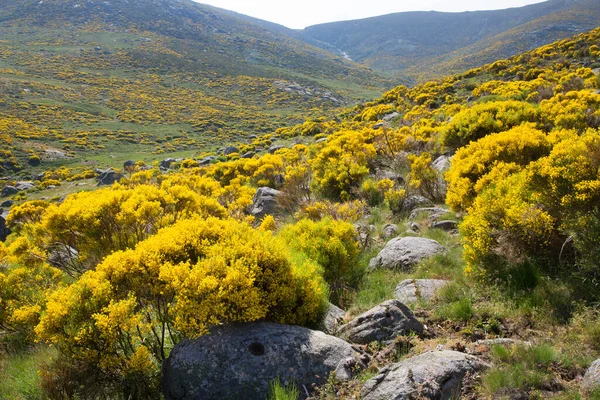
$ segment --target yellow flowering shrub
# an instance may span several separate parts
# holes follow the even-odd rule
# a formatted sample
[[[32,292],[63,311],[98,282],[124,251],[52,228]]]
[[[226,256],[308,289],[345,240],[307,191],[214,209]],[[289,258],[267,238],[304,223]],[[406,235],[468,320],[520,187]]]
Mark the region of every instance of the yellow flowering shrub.
[[[448,183],[446,202],[454,211],[463,211],[469,208],[477,194],[503,177],[516,172],[533,161],[548,154],[551,149],[551,144],[546,134],[527,125],[523,125],[505,132],[489,135],[458,150],[452,159],[451,167],[446,174],[446,179]]]
[[[328,201],[315,202],[304,205],[295,215],[297,219],[308,218],[312,220],[317,221],[327,217],[330,217],[335,220],[340,220],[350,222],[354,222],[365,216],[367,212],[367,206],[363,201],[357,200],[341,203],[335,203]]]
[[[205,219],[196,218],[179,222],[137,245],[134,249],[117,252],[109,256],[94,270],[86,272],[72,285],[52,294],[36,331],[40,339],[55,344],[61,352],[73,360],[98,366],[103,372],[115,372],[125,380],[133,372],[148,368],[156,370],[168,354],[170,348],[183,337],[194,338],[207,333],[209,326],[225,322],[265,320],[281,323],[304,325],[317,321],[326,306],[327,290],[319,272],[320,267],[306,258],[291,254],[282,241],[268,232],[254,229],[247,224],[233,220]]]
[[[323,275],[330,288],[333,301],[338,302],[345,289],[357,284],[362,274],[362,270],[358,264],[359,245],[356,239],[356,233],[353,225],[347,222],[334,220],[330,218],[325,218],[319,221],[313,221],[309,219],[303,219],[294,224],[286,225],[279,234],[291,248],[304,253],[310,258],[318,263],[323,269]]]
[[[540,103],[540,108],[543,118],[547,124],[555,127],[567,129],[576,129],[582,131],[588,128],[596,128],[600,127],[600,95],[590,91],[572,91],[565,94],[559,94],[548,100],[545,100]]]
[[[434,201],[438,201],[443,199],[444,185],[443,180],[438,171],[431,166],[432,158],[430,154],[425,152],[418,156],[410,154],[408,158],[411,164],[411,170],[409,176],[408,185],[423,196]]]
[[[366,179],[361,186],[361,190],[360,193],[361,197],[365,199],[366,203],[371,207],[375,207],[381,204],[384,200],[384,196],[386,192],[394,188],[394,182],[389,179],[376,180],[370,179]]]

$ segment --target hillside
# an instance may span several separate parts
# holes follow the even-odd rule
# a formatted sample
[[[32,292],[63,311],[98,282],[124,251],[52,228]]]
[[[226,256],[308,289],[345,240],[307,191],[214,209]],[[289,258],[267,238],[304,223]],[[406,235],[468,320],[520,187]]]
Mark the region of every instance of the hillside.
[[[315,111],[332,110],[359,100],[374,97],[387,85],[387,81],[366,68],[282,34],[282,27],[243,18],[230,12],[188,1],[119,0],[108,2],[53,0],[43,2],[25,0],[0,2],[0,93],[2,124],[11,134],[10,149],[7,142],[0,143],[0,151],[4,152],[4,168],[12,172],[24,168],[31,156],[39,156],[45,165],[78,164],[105,165],[109,158],[123,161],[135,154],[150,154],[145,161],[152,161],[152,154],[188,155],[213,148],[217,142],[269,132],[280,126],[302,122]]]
[[[427,12],[413,12],[392,14],[359,20],[329,23],[308,27],[302,31],[307,40],[322,45],[326,50],[336,49],[340,54],[345,53],[353,60],[367,65],[377,70],[407,76],[422,80],[459,72],[520,53],[577,33],[588,31],[600,25],[600,4],[593,0],[552,0],[523,7],[503,10],[455,13]]]

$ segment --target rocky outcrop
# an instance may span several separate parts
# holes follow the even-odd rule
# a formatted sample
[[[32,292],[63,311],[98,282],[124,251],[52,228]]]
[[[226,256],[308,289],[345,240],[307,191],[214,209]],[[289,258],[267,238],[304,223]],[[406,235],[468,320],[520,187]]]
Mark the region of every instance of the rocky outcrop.
[[[395,224],[388,224],[384,226],[382,233],[382,237],[386,239],[390,239],[395,237],[399,234],[399,229],[397,225]]]
[[[184,340],[175,346],[162,368],[162,387],[166,400],[231,399],[264,400],[269,391],[269,383],[278,378],[284,385],[293,382],[299,387],[310,389],[313,384],[323,384],[334,370],[338,378],[350,378],[352,369],[362,364],[360,356],[347,342],[319,331],[314,331],[301,327],[260,322],[254,323],[220,326],[211,329],[209,334],[194,340]]]
[[[411,303],[415,303],[419,301],[429,301],[433,300],[438,290],[450,283],[451,281],[434,279],[408,279],[399,283],[395,288],[394,297],[405,304]]]
[[[98,177],[98,186],[107,185],[111,185],[119,181],[123,178],[123,175],[111,169],[102,172]]]
[[[9,212],[0,209],[0,242],[4,242],[8,236],[11,232],[11,230],[7,227],[6,223],[6,219],[8,215]]]
[[[436,170],[440,173],[443,173],[449,169],[451,165],[451,155],[447,154],[445,154],[437,158],[432,162],[431,167]]]
[[[217,160],[217,157],[215,156],[208,156],[199,160],[198,163],[199,166],[206,166]]]
[[[423,259],[444,253],[446,249],[434,240],[417,237],[404,237],[390,240],[377,256],[370,260],[369,267],[371,269],[381,268],[406,270],[411,268]]]
[[[268,151],[270,154],[274,154],[277,151],[286,147],[282,145],[273,145],[269,147]]]
[[[402,212],[408,213],[413,211],[414,209],[428,207],[432,207],[433,203],[428,199],[422,196],[417,195],[413,195],[406,198],[403,202],[401,208]]]
[[[587,391],[590,391],[596,389],[600,389],[600,358],[591,364],[587,370],[584,376],[582,383],[582,388]]]
[[[18,193],[19,191],[16,187],[9,185],[5,186],[4,186],[1,191],[0,194],[1,197],[6,197],[11,196]]]
[[[346,316],[346,312],[340,308],[330,303],[327,311],[321,323],[317,327],[317,329],[331,335],[334,335],[340,326],[343,325]]]
[[[234,153],[238,153],[239,151],[240,150],[236,147],[232,146],[228,146],[223,149],[223,154],[225,155],[229,155]]]
[[[440,219],[440,217],[449,212],[449,210],[444,208],[436,207],[419,207],[421,208],[416,208],[412,210],[409,216],[409,220],[413,221],[419,218],[423,217],[427,219],[431,222],[434,222]]]
[[[15,186],[18,191],[23,191],[30,190],[35,188],[35,184],[34,186],[33,182],[27,181],[18,181]]]
[[[337,333],[338,336],[353,343],[362,344],[368,344],[374,341],[379,341],[384,342],[393,340],[397,336],[409,334],[411,332],[421,333],[424,329],[422,324],[416,319],[410,309],[398,300],[389,300],[360,315],[340,328]]]
[[[436,351],[422,354],[385,367],[379,371],[378,375],[367,381],[361,391],[361,400],[406,400],[419,398],[428,399],[450,399],[459,398],[463,380],[467,374],[472,374],[486,367],[486,364],[476,357],[454,351]]]
[[[257,219],[261,219],[267,215],[276,215],[281,212],[281,208],[278,202],[278,197],[282,194],[278,190],[267,187],[260,187],[253,198],[253,202],[251,208],[251,215],[255,216]]]
[[[431,224],[431,228],[438,229],[450,232],[452,231],[456,231],[458,229],[458,225],[456,221],[448,220],[444,220],[442,221],[438,221],[434,222]]]

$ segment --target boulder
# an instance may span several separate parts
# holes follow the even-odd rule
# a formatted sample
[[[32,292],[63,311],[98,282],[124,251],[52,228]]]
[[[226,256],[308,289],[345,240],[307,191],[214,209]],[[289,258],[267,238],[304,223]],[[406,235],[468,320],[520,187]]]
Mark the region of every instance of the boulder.
[[[401,114],[397,113],[399,112],[395,112],[388,114],[382,117],[383,121],[390,121]]]
[[[15,186],[18,191],[22,191],[34,189],[35,187],[36,186],[32,183],[34,182],[26,181],[18,181]]]
[[[333,304],[329,303],[329,307],[323,319],[317,327],[317,329],[322,331],[328,334],[333,335],[343,323],[347,312],[338,307]]]
[[[50,264],[58,268],[67,268],[76,264],[78,260],[78,251],[74,248],[70,246],[62,244],[58,244],[50,248],[47,261]]]
[[[327,141],[327,137],[322,137],[324,138],[320,138],[316,140],[315,139],[315,143],[323,143]]]
[[[422,196],[418,195],[414,195],[408,197],[403,201],[401,209],[402,211],[407,213],[419,208],[432,207],[433,203],[428,199]]]
[[[241,154],[241,158],[245,159],[249,159],[255,156],[255,152],[250,151],[248,152],[247,152],[242,155]]]
[[[123,175],[122,175],[111,169],[109,169],[105,171],[98,177],[99,183],[98,181],[98,186],[107,185],[111,185],[119,181],[123,178]]]
[[[313,331],[302,327],[282,325],[263,322],[218,326],[211,329],[209,334],[194,340],[184,340],[176,345],[162,366],[162,389],[166,400],[231,399],[264,400],[269,391],[269,383],[278,378],[284,385],[293,382],[299,387],[310,389],[314,383],[318,385],[325,383],[331,372],[335,371],[337,377],[349,378],[349,369],[361,363],[359,354],[347,342],[319,331]]]
[[[587,391],[592,391],[592,390],[600,388],[600,358],[591,364],[587,370],[583,378],[582,384],[582,388]]]
[[[1,203],[0,204],[0,208],[10,208],[16,203],[12,200],[6,200]]]
[[[398,185],[404,185],[405,181],[403,177],[399,174],[392,171],[386,170],[378,173],[377,176],[380,179],[389,179],[391,180]]]
[[[376,130],[385,126],[387,126],[387,123],[385,122],[379,122],[375,124],[371,128]]]
[[[135,167],[136,163],[134,160],[128,160],[124,162],[123,166],[125,170],[132,169]]]
[[[442,221],[438,221],[434,222],[431,224],[431,228],[438,229],[439,229],[450,232],[450,231],[454,231],[458,229],[458,225],[456,221],[448,220],[444,220]]]
[[[449,210],[444,208],[436,207],[426,207],[422,208],[417,208],[413,209],[409,216],[409,220],[415,220],[423,216],[431,222],[437,221],[440,217],[449,212]]]
[[[369,267],[371,269],[381,268],[394,269],[401,269],[406,270],[411,268],[423,259],[439,254],[444,253],[446,249],[435,240],[417,237],[403,237],[390,240],[377,256],[370,260]]]
[[[20,191],[15,187],[10,185],[6,185],[8,186],[3,187],[0,193],[0,196],[3,197],[7,197],[18,193]]]
[[[282,145],[273,145],[269,147],[268,151],[270,154],[274,154],[277,151],[286,147]]]
[[[374,225],[370,224],[368,225],[364,223],[354,223],[354,227],[359,243],[363,248],[368,246],[372,242],[373,234],[376,228]]]
[[[208,156],[199,160],[198,165],[201,166],[206,166],[217,160],[217,157],[215,156]]]
[[[443,173],[449,169],[451,165],[451,155],[450,155],[445,154],[437,158],[432,162],[431,167],[436,170],[440,173]]]
[[[459,398],[463,380],[467,374],[472,374],[488,366],[477,357],[454,351],[445,350],[425,353],[382,368],[377,375],[365,383],[361,391],[361,400],[404,400],[420,398],[427,399],[448,399]]]
[[[4,242],[8,236],[11,232],[11,230],[7,227],[6,223],[6,219],[8,215],[8,211],[0,211],[0,242]]]
[[[233,146],[228,146],[223,149],[223,154],[225,155],[229,155],[234,153],[238,153],[239,151],[239,149],[237,147]]]
[[[399,283],[395,288],[394,297],[404,303],[415,303],[418,301],[432,301],[437,291],[443,287],[450,283],[451,281],[434,279],[408,279]]]
[[[416,233],[420,231],[420,227],[418,223],[414,222],[407,222],[405,225],[408,230],[412,233]]]
[[[409,334],[411,332],[422,333],[423,329],[423,325],[416,319],[411,311],[408,307],[398,300],[393,299],[385,302],[360,315],[348,323],[340,327],[337,333],[338,336],[351,342],[359,344],[368,344],[374,341],[378,341],[385,342],[393,340],[397,336]]]
[[[159,168],[165,170],[170,169],[172,164],[177,162],[175,158],[167,158],[163,160],[162,160],[159,165]]]
[[[396,237],[398,234],[399,230],[397,225],[395,224],[388,224],[384,226],[382,233],[382,237],[386,239],[390,239]]]
[[[251,208],[251,214],[257,218],[262,219],[266,215],[276,215],[281,212],[281,208],[278,202],[278,197],[281,193],[280,191],[267,187],[260,187],[257,191],[253,198],[253,202]]]

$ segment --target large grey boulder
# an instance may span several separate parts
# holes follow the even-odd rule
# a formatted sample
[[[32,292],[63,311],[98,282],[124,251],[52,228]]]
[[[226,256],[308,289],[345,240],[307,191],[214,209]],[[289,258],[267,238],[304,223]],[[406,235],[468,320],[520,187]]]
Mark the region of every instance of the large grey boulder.
[[[8,186],[3,187],[0,193],[0,196],[3,197],[7,197],[18,193],[20,191],[15,187],[10,185],[6,185]]]
[[[18,191],[23,191],[33,189],[35,188],[35,184],[34,186],[33,182],[27,181],[18,181],[15,186]]]
[[[284,385],[293,382],[299,387],[310,389],[313,384],[321,385],[325,382],[332,371],[336,372],[336,377],[350,378],[350,369],[361,364],[360,355],[347,342],[319,331],[314,331],[301,327],[259,322],[214,327],[209,334],[194,340],[185,340],[176,345],[162,367],[162,387],[166,400],[231,399],[263,400],[268,396],[270,382],[278,378]]]
[[[472,374],[481,369],[486,368],[486,364],[476,357],[455,351],[436,351],[422,354],[385,367],[374,377],[366,382],[361,391],[361,400],[410,400],[419,398],[446,400],[459,398],[463,380],[467,374]]]
[[[166,170],[170,169],[172,164],[176,163],[178,161],[174,158],[166,158],[160,162],[159,167],[161,169]]]
[[[239,151],[240,150],[236,147],[232,146],[228,146],[224,148],[223,153],[225,155],[229,155],[234,153],[238,153]]]
[[[434,222],[431,224],[431,228],[438,229],[450,232],[458,229],[458,224],[456,221],[450,220],[444,220],[442,221],[438,221]]]
[[[268,152],[271,154],[273,154],[279,150],[283,149],[286,147],[282,145],[273,145],[269,147]]]
[[[47,260],[49,264],[58,268],[65,269],[71,269],[77,265],[79,257],[78,252],[75,248],[64,244],[56,244],[49,249],[48,259]]]
[[[10,236],[11,231],[6,224],[6,219],[8,215],[9,211],[4,211],[0,209],[0,242],[4,242],[8,236],[9,234]]]
[[[278,190],[267,187],[260,187],[253,198],[253,202],[251,208],[251,214],[257,218],[260,219],[267,215],[276,215],[281,212],[281,208],[278,202],[278,197],[282,194]]]
[[[12,200],[6,200],[1,203],[0,204],[0,208],[10,208],[16,203]]]
[[[402,269],[406,270],[411,268],[422,260],[429,257],[444,253],[447,250],[435,240],[417,237],[403,237],[390,240],[377,256],[370,260],[369,267],[371,269],[381,268],[394,269]]]
[[[206,166],[217,160],[217,157],[215,156],[208,156],[199,160],[198,163],[199,166]]]
[[[422,333],[424,328],[422,324],[416,319],[410,309],[398,300],[389,300],[360,315],[348,323],[338,329],[337,336],[357,344],[368,344],[374,341],[379,341],[384,342],[393,340],[395,337],[408,334],[411,332]]]
[[[600,389],[600,358],[591,364],[585,374],[582,383],[582,388],[587,391],[591,391],[595,389]]]
[[[415,303],[419,301],[432,301],[437,291],[450,283],[451,281],[434,279],[408,279],[399,283],[395,288],[394,297],[404,303]]]
[[[99,175],[98,180],[98,186],[107,185],[111,185],[119,181],[123,178],[123,175],[111,169],[107,169],[109,170],[104,171]]]
[[[331,335],[334,335],[338,329],[344,322],[347,313],[343,310],[335,305],[330,303],[327,311],[323,319],[317,327],[317,329]]]
[[[443,173],[449,169],[451,165],[451,155],[445,154],[437,158],[432,162],[431,167],[436,170],[440,173]]]
[[[416,220],[417,218],[424,217],[431,222],[435,222],[439,220],[441,216],[442,216],[450,211],[444,208],[438,207],[419,207],[421,208],[416,208],[412,210],[409,216],[410,221]]]
[[[390,239],[395,237],[398,236],[399,230],[398,226],[395,224],[388,224],[384,226],[382,233],[382,237],[386,239]]]

